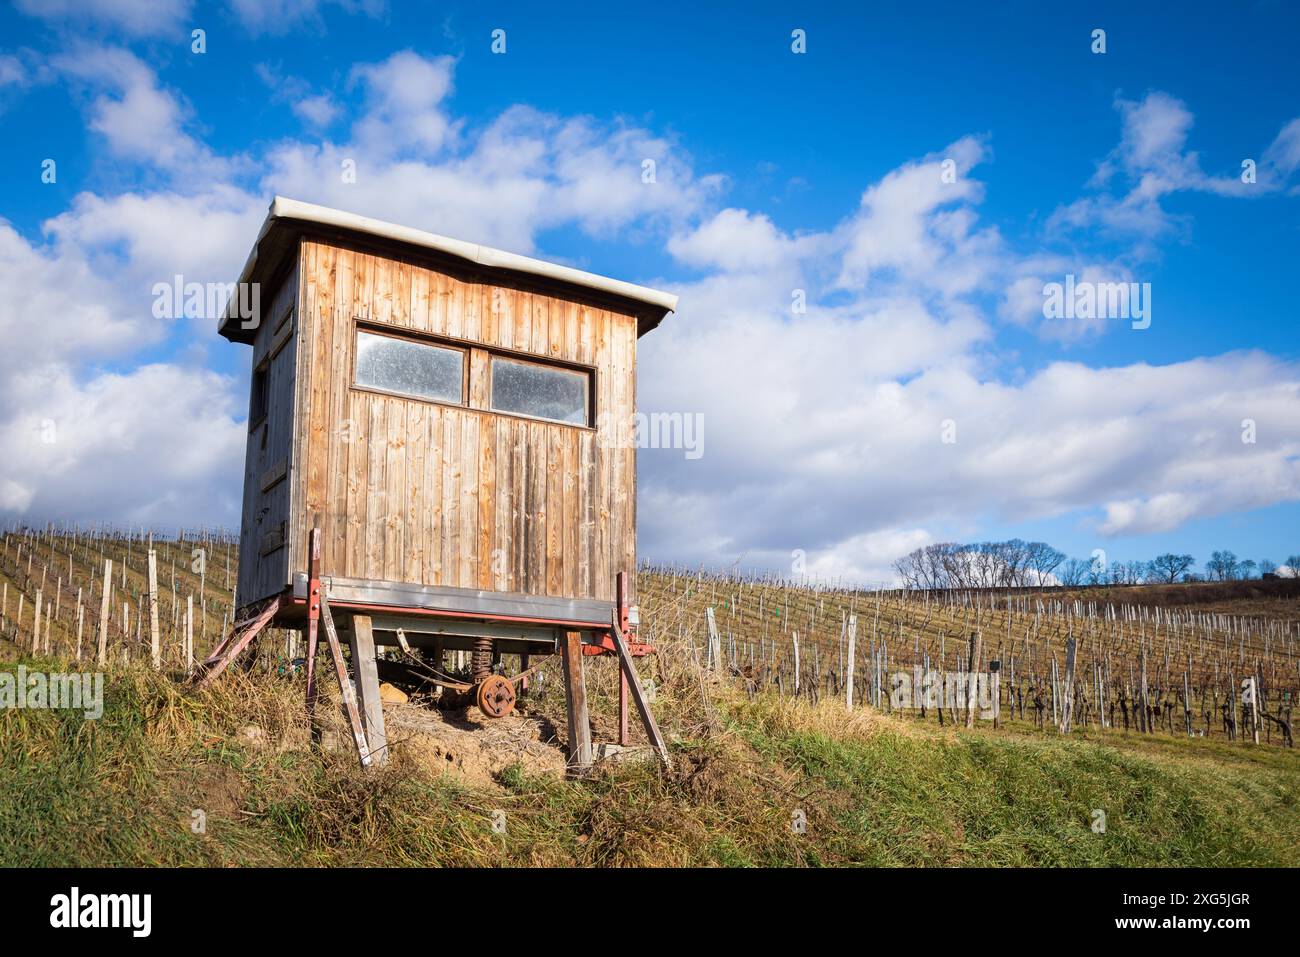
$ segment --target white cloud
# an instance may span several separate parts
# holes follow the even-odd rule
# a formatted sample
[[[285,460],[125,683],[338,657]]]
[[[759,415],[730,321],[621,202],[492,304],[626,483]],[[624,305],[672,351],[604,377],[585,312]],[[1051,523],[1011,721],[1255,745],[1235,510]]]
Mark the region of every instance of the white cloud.
[[[370,157],[381,157],[414,149],[425,155],[435,154],[455,136],[455,127],[442,102],[451,94],[454,59],[448,56],[425,58],[408,49],[394,54],[380,63],[358,65],[351,71],[351,82],[363,86],[366,93],[366,108],[353,130],[354,143]]]
[[[84,522],[111,520],[155,524],[238,523],[245,430],[237,418],[243,406],[231,380],[203,369],[157,364],[140,366],[127,373],[100,373],[81,384],[64,367],[53,365],[29,368],[14,375],[6,384],[3,397],[5,416],[0,422],[0,507]]]
[[[114,155],[124,160],[142,163],[194,182],[201,182],[230,175],[234,164],[216,156],[208,147],[185,131],[190,110],[178,96],[162,88],[153,70],[127,49],[87,46],[55,58],[53,66],[66,75],[88,84],[96,91],[89,108],[89,128],[104,137]]]
[[[161,36],[173,33],[178,30],[192,8],[192,0],[16,0],[15,5],[21,12],[52,23],[80,26],[85,20],[119,29],[129,35],[138,37]]]
[[[1150,242],[1186,227],[1186,220],[1169,213],[1160,203],[1166,195],[1189,190],[1227,197],[1259,197],[1279,188],[1300,163],[1300,118],[1289,122],[1265,151],[1255,184],[1243,182],[1240,167],[1218,177],[1204,172],[1198,152],[1187,150],[1187,142],[1195,118],[1184,102],[1162,91],[1152,91],[1138,102],[1117,97],[1114,104],[1122,119],[1121,142],[1101,161],[1090,185],[1101,189],[1122,178],[1128,189],[1123,195],[1105,193],[1084,197],[1056,209],[1048,221],[1049,230],[1103,231],[1108,235],[1138,238],[1140,255],[1150,254]]]
[[[246,29],[255,34],[281,35],[293,31],[300,31],[307,25],[319,30],[323,29],[322,15],[325,8],[332,6],[348,13],[363,13],[372,17],[382,17],[387,5],[383,0],[229,0],[231,8]]]
[[[317,128],[324,128],[329,126],[337,119],[341,112],[341,108],[328,93],[323,93],[304,97],[294,102],[292,106],[293,111],[298,117],[311,126]]]

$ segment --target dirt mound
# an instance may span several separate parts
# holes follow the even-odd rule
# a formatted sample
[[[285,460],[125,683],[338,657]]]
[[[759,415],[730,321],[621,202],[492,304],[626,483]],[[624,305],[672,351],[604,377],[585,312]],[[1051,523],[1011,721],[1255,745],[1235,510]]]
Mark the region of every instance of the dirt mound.
[[[564,773],[565,753],[554,726],[547,718],[531,715],[512,714],[500,719],[487,719],[475,708],[444,711],[430,705],[413,701],[384,705],[386,732],[395,759],[415,761],[432,771],[450,774],[474,785],[492,785],[499,774],[512,765],[519,764],[529,773]]]

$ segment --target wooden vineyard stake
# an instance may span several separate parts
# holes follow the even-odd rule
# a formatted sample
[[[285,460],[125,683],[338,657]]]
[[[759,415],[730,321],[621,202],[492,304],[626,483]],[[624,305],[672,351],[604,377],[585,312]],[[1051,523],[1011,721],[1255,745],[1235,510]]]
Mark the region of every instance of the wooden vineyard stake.
[[[107,634],[111,596],[112,580],[111,582],[112,564],[111,559],[106,559],[104,566],[104,576],[103,591],[98,629],[98,651],[97,662],[101,667],[105,665],[107,653]]]
[[[35,600],[32,639],[32,651],[33,655],[40,653],[40,633],[43,593],[40,589],[37,589]]]
[[[847,623],[847,660],[845,672],[846,688],[846,709],[852,711],[854,703],[854,683],[856,640],[856,626],[857,622],[856,615],[849,615]]]
[[[721,641],[716,622],[714,608],[710,606],[705,609],[708,629],[708,660],[707,665],[709,670],[716,671],[720,670],[721,647]]]
[[[615,613],[612,620],[611,635],[619,661],[621,672],[626,680],[629,691],[639,714],[648,738],[665,768],[671,767],[671,761],[666,745],[644,695],[644,691],[632,660],[631,655],[621,631],[617,613]]]
[[[966,676],[968,684],[966,719],[965,727],[969,729],[973,728],[978,704],[978,682],[981,657],[981,647],[982,637],[980,631],[971,634],[969,657]]]
[[[566,695],[568,727],[569,763],[571,769],[580,772],[590,767],[592,760],[592,746],[582,662],[581,636],[579,632],[566,631],[560,643]]]
[[[322,594],[320,602],[320,612],[326,635],[327,643],[340,687],[342,697],[362,768],[371,766],[372,759],[361,720],[356,697],[352,684],[348,677],[346,666],[332,615],[326,598]]]
[[[161,665],[161,653],[159,625],[157,571],[156,552],[151,548],[148,553],[148,601],[150,621],[150,636],[151,656],[153,667],[157,670]]]
[[[1062,705],[1060,730],[1062,734],[1069,734],[1071,730],[1074,692],[1074,681],[1077,641],[1071,636],[1067,641],[1064,686],[1062,690]]]

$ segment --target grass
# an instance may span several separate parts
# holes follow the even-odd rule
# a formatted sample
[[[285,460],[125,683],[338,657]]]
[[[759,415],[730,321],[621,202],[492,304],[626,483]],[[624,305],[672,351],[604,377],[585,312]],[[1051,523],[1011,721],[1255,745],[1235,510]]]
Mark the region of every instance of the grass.
[[[675,768],[667,774],[650,765],[614,766],[578,783],[510,766],[491,787],[470,788],[398,753],[389,768],[363,774],[348,753],[314,749],[301,723],[302,683],[260,674],[232,675],[207,692],[193,693],[146,669],[119,668],[106,676],[104,715],[88,722],[77,712],[5,709],[0,715],[0,866],[263,865],[805,866],[809,865],[1182,866],[1300,865],[1299,760],[1293,751],[1170,738],[1088,732],[1061,739],[1023,729],[960,731],[839,707],[717,693],[709,722],[671,719]],[[29,669],[68,670],[68,662],[26,660]],[[1091,831],[1094,808],[1106,812],[1105,834]],[[206,813],[204,834],[193,831],[195,809]],[[495,812],[504,812],[504,834],[493,830]]]

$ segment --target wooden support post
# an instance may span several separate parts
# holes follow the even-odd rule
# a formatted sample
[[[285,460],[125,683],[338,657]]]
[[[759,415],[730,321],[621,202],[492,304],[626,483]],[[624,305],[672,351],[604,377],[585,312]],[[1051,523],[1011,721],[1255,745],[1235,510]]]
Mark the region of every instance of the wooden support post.
[[[590,767],[592,760],[592,748],[582,660],[580,632],[565,631],[561,643],[562,660],[565,684],[568,725],[569,767],[580,772]]]
[[[369,753],[378,764],[386,763],[388,759],[385,726],[379,684],[371,617],[357,614],[353,619],[349,638],[354,672]]]
[[[334,665],[342,697],[361,765],[368,768],[372,763],[352,683],[348,677],[346,667],[334,622],[326,598],[322,595],[320,601],[320,615],[324,625],[329,652]]]
[[[319,637],[319,622],[322,600],[322,587],[320,579],[321,549],[319,528],[313,528],[309,536],[308,559],[309,592],[308,603],[307,645],[305,666],[306,676],[306,708],[310,722],[314,714],[316,698],[315,670]]]
[[[611,635],[619,660],[621,670],[643,723],[648,738],[665,767],[671,767],[671,761],[663,738],[646,700],[629,651],[621,631],[617,617],[612,622]]]
[[[278,612],[282,599],[277,596],[268,601],[253,619],[235,623],[232,627],[231,634],[220,643],[200,666],[197,673],[197,687],[201,688],[205,687],[218,677],[245,649],[264,627],[268,625]]]
[[[627,746],[629,740],[628,733],[628,697],[629,689],[627,677],[620,666],[619,677],[619,746]]]
[[[97,662],[100,667],[105,666],[107,653],[107,635],[111,597],[112,583],[111,579],[112,567],[112,559],[105,559],[104,568],[103,591],[98,629],[98,637]]]
[[[150,632],[151,654],[153,667],[157,670],[161,665],[161,653],[159,623],[158,602],[157,567],[155,550],[150,549],[148,553],[148,600],[150,623]]]

